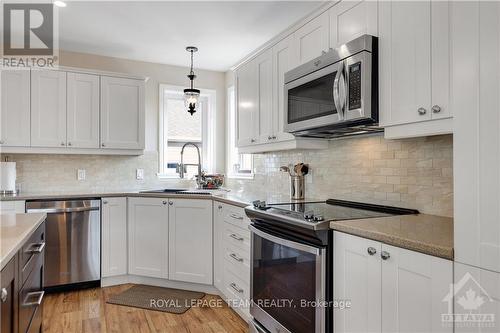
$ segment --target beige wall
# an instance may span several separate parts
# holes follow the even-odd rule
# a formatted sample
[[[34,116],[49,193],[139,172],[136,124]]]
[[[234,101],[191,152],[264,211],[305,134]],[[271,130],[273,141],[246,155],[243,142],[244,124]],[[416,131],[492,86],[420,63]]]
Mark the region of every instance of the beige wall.
[[[146,84],[146,151],[158,151],[159,84],[165,84],[181,86],[187,86],[189,82],[187,76],[189,69],[186,67],[181,67],[123,59],[87,54],[60,51],[60,66],[66,66],[133,74],[150,77]],[[225,73],[219,72],[195,69],[197,77],[194,85],[202,90],[204,89],[216,90],[216,109],[215,120],[216,124],[215,133],[215,155],[216,171],[220,172],[224,172],[225,154],[225,106],[226,100],[225,77]],[[186,52],[186,63],[190,60]]]

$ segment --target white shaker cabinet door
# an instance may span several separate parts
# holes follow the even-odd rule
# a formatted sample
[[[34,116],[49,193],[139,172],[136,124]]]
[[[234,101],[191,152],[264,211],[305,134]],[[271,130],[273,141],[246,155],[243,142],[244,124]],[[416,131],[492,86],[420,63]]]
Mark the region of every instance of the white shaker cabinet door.
[[[128,198],[128,226],[129,248],[129,274],[159,278],[168,278],[168,199],[164,198]]]
[[[448,310],[448,304],[443,301],[452,288],[453,278],[453,262],[451,261],[387,245],[383,244],[381,253],[382,261],[382,332],[386,333],[395,332],[422,332],[433,333],[440,332],[453,333],[453,325],[443,325],[442,314],[446,314]]]
[[[1,115],[0,146],[7,146],[30,147],[30,70],[0,70],[1,82],[1,106],[0,111]]]
[[[239,67],[236,72],[236,84],[237,90],[236,94],[237,98],[237,146],[239,147],[248,146],[257,143],[259,122],[259,114],[258,103],[259,97],[258,76],[255,59],[253,59]]]
[[[169,199],[169,279],[174,280],[188,282],[207,284],[212,284],[213,267],[212,234],[212,200],[180,199]]]
[[[141,80],[101,76],[101,148],[110,149],[144,149],[145,141],[145,83]]]
[[[380,255],[382,243],[338,232],[334,232],[334,300],[349,300],[352,308],[346,309],[334,308],[334,332],[338,333],[355,332],[380,332],[381,326],[381,260]]]
[[[127,274],[127,199],[124,197],[119,197],[115,198],[102,198],[102,276],[103,277],[109,277]]]
[[[286,103],[284,91],[284,74],[298,65],[297,54],[294,48],[294,39],[292,34],[279,42],[272,48],[273,66],[273,118],[272,122],[273,126],[274,140],[278,141],[293,140],[294,136],[292,134],[284,132],[285,118],[285,103]]]
[[[214,201],[213,204],[213,243],[214,251],[213,255],[214,259],[214,286],[222,292],[224,288],[224,248],[223,244],[224,234],[224,207],[222,203]]]
[[[272,50],[268,49],[256,57],[254,61],[256,62],[258,79],[258,96],[259,128],[259,142],[264,143],[273,141],[273,126],[272,122],[273,118],[273,100],[272,77],[273,71]]]
[[[67,144],[70,147],[83,148],[99,148],[99,76],[95,75],[67,72]]]
[[[366,34],[374,36],[378,36],[378,0],[358,0],[354,1],[344,0],[335,5],[329,10],[330,22],[330,48],[336,48],[356,38]]]
[[[42,147],[66,147],[66,72],[50,70],[31,70],[31,146]]]
[[[431,97],[431,1],[380,1],[379,6],[379,78],[381,121],[383,126],[417,122],[431,119],[430,105]]]
[[[305,63],[321,55],[323,51],[328,51],[329,47],[329,14],[327,11],[316,17],[297,30],[294,34],[295,41],[294,41],[297,54],[298,63],[301,64]]]

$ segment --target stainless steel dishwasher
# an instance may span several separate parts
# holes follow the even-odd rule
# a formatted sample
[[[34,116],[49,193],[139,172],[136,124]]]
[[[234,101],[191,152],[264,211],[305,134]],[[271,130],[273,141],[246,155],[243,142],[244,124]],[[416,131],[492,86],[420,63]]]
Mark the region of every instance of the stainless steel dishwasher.
[[[46,229],[46,242],[45,259],[44,288],[67,287],[82,285],[100,280],[101,238],[101,227],[100,200],[69,200],[65,201],[30,201],[26,203],[26,212],[47,212]]]

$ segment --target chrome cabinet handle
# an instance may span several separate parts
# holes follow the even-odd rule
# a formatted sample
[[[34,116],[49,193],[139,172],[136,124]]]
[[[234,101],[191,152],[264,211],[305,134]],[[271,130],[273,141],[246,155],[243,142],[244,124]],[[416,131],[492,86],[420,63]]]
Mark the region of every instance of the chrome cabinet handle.
[[[377,251],[376,250],[374,247],[368,247],[367,251],[369,255],[373,255],[376,254]]]
[[[37,291],[39,292],[35,292],[27,293],[25,298],[22,304],[20,305],[23,307],[34,306],[36,305],[37,306],[41,305],[44,295],[44,291]],[[36,300],[31,302],[28,302],[28,299],[36,297]]]
[[[6,288],[2,288],[0,294],[0,298],[2,303],[6,302],[8,296],[8,292]]]
[[[390,258],[390,253],[386,251],[382,251],[381,254],[381,258],[384,260],[386,260]]]
[[[420,115],[424,115],[428,112],[427,111],[425,108],[421,107],[417,110],[419,114]]]
[[[36,243],[30,244],[28,248],[25,252],[26,253],[41,253],[43,250],[45,246],[45,242],[40,242],[42,243]]]
[[[229,215],[231,216],[230,217],[234,219],[241,220],[243,220],[243,218],[244,217],[240,216],[237,215],[233,213]]]
[[[432,106],[432,109],[433,113],[437,113],[441,112],[441,107],[437,105]]]
[[[230,234],[230,237],[238,241],[244,241],[244,238],[243,237],[239,237],[239,236],[233,233],[234,234]]]
[[[234,253],[232,253],[231,252],[230,257],[239,262],[243,262],[244,260],[243,258],[239,257]]]
[[[235,283],[231,283],[230,286],[232,288],[239,293],[243,293],[244,291],[244,290],[238,287]]]

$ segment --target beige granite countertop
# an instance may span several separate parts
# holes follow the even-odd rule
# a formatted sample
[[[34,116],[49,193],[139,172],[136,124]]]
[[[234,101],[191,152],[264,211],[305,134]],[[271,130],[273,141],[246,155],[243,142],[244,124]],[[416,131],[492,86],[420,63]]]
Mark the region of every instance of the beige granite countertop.
[[[27,214],[0,214],[0,271],[9,262],[26,241],[36,230],[41,223],[45,220],[47,215],[44,213],[31,213]]]
[[[335,230],[381,242],[387,244],[451,260],[454,258],[453,245],[453,218],[422,214],[416,215],[404,215],[378,218],[331,222],[330,227]]]

